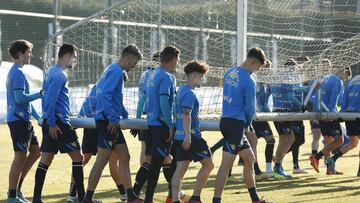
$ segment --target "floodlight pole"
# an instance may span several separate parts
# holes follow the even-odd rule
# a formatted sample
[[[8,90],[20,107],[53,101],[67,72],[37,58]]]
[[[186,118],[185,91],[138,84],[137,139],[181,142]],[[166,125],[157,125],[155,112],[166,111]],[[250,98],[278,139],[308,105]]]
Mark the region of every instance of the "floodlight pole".
[[[237,0],[237,64],[238,66],[244,61],[246,57],[247,47],[247,36],[246,38],[247,30],[247,0]]]

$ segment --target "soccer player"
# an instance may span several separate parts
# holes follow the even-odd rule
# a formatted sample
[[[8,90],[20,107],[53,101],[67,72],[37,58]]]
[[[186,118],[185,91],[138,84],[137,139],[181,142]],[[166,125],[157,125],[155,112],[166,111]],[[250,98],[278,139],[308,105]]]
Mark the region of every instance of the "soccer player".
[[[96,125],[99,134],[98,145],[98,151],[95,162],[89,176],[88,186],[83,203],[93,202],[93,195],[100,178],[105,165],[107,164],[112,153],[115,153],[118,157],[121,166],[120,169],[120,175],[127,194],[128,202],[143,202],[135,194],[132,188],[131,177],[129,165],[130,156],[124,136],[120,128],[120,116],[124,108],[123,103],[123,87],[124,89],[123,71],[127,72],[134,68],[138,62],[138,61],[142,59],[142,54],[136,45],[129,45],[122,50],[121,56],[117,62],[108,66],[97,83],[96,84],[97,91],[96,102],[96,113],[95,117]]]
[[[176,130],[174,138],[174,143],[176,150],[176,156],[177,164],[175,172],[172,178],[172,203],[179,203],[179,192],[181,188],[183,178],[188,168],[191,161],[200,162],[202,166],[198,173],[192,197],[190,198],[189,203],[200,203],[201,199],[200,194],[208,179],[208,177],[214,166],[210,150],[206,142],[201,135],[199,121],[199,103],[194,89],[200,87],[204,76],[208,70],[208,65],[202,62],[196,61],[190,61],[184,68],[187,78],[186,84],[179,88],[176,99]]]
[[[41,158],[35,176],[35,185],[34,190],[33,203],[41,203],[42,201],[41,196],[46,174],[49,167],[55,155],[59,151],[62,153],[67,153],[72,160],[72,171],[78,195],[78,201],[82,201],[85,192],[84,191],[83,162],[82,164],[83,157],[81,153],[77,135],[75,131],[70,124],[70,111],[68,83],[66,69],[71,69],[77,60],[77,48],[71,44],[64,43],[60,48],[58,54],[58,62],[48,70],[43,83],[43,89],[45,94],[42,98],[43,117],[44,121],[42,125],[42,129],[43,137],[41,147]]]
[[[151,73],[155,68],[158,64],[158,62],[160,58],[160,52],[159,54],[158,52],[153,54],[152,61],[153,61],[155,66],[151,66],[147,67],[145,71],[141,74],[138,85],[138,90],[139,100],[137,106],[136,114],[136,118],[141,119],[141,115],[146,115],[147,111],[146,90],[146,89],[148,85],[149,77]],[[145,152],[146,148],[146,137],[148,133],[148,130],[142,130],[144,131],[136,130],[130,130],[130,132],[135,138],[138,134],[138,138],[141,143],[140,164],[141,165],[145,162],[150,165],[151,157],[150,155]],[[145,168],[147,167],[146,165]],[[136,193],[135,189],[134,190]]]
[[[81,146],[84,157],[83,163],[84,167],[90,160],[92,156],[97,154],[98,148],[97,150],[98,140],[99,134],[96,128],[92,129],[93,128],[84,128],[83,133],[82,145]],[[112,153],[109,160],[109,165],[110,173],[119,191],[120,195],[120,200],[124,201],[128,199],[127,198],[126,192],[124,187],[121,183],[119,172],[118,158],[115,153]],[[79,113],[79,117],[94,118],[95,114],[96,102],[96,83],[91,89],[89,96],[85,100],[81,108]],[[74,180],[72,179],[67,200],[67,202],[71,202],[76,201],[76,190]],[[128,115],[126,109],[123,109],[122,114],[122,118],[127,118]],[[124,81],[126,81],[126,77],[124,77]],[[126,74],[124,71],[124,76]]]
[[[143,131],[135,130],[130,130],[130,133],[134,136],[138,135],[138,138],[141,143],[140,167],[136,175],[135,182],[133,188],[135,193],[139,196],[142,188],[147,180],[149,176],[151,161],[151,149],[150,142],[149,130],[141,130]],[[139,95],[139,101],[137,105],[136,118],[140,119],[143,114],[147,115],[148,104],[146,94],[146,89],[148,88],[148,84],[149,78],[153,71],[154,71],[154,67],[150,66],[141,74],[138,87]],[[153,61],[158,62],[160,58],[160,54],[156,52],[153,56]]]
[[[223,99],[222,116],[220,122],[220,129],[225,141],[223,147],[222,162],[217,174],[215,182],[215,188],[213,200],[213,203],[221,203],[221,196],[225,186],[229,172],[237,155],[240,155],[244,162],[244,167],[243,171],[245,183],[248,189],[251,199],[253,203],[268,202],[260,199],[256,190],[255,182],[253,174],[253,166],[255,158],[253,153],[244,134],[245,129],[249,127],[255,115],[256,95],[256,84],[250,76],[250,74],[256,71],[265,64],[267,60],[263,51],[259,48],[253,48],[248,52],[246,60],[239,66],[232,67],[227,70],[224,76]]]
[[[266,142],[265,153],[266,166],[266,170],[265,175],[269,175],[272,174],[272,163],[273,153],[275,142],[275,140],[272,131],[268,122],[264,121],[253,121],[252,126],[258,139],[260,138],[264,138]],[[267,102],[266,90],[264,84],[258,83],[257,87],[256,98],[256,111],[259,112],[270,112]],[[263,176],[258,164],[257,161],[254,164],[255,174],[259,179],[263,178],[260,176]]]
[[[349,151],[355,148],[358,144],[360,136],[360,122],[358,118],[357,120],[353,121],[345,121],[346,129],[347,133],[349,137],[349,142],[341,147],[332,157],[327,160],[327,163],[332,174],[336,174],[335,165],[338,158]],[[360,112],[360,76],[358,75],[349,81],[346,86],[345,86],[341,104],[341,112]],[[344,70],[351,73],[351,69],[348,65]],[[360,176],[360,164],[359,168],[357,176]]]
[[[349,73],[345,67],[336,71],[335,74],[329,74],[321,80],[321,88],[316,96],[321,95],[320,109],[321,112],[337,112],[337,107],[339,96],[341,92],[342,86],[342,81],[349,77]],[[319,122],[322,135],[328,137],[328,140],[330,140],[321,151],[316,154],[309,157],[310,162],[315,171],[319,172],[319,161],[324,155],[326,160],[330,157],[331,152],[339,147],[343,144],[343,140],[342,131],[340,124],[337,120],[328,121],[324,121],[320,120]],[[334,174],[327,164],[327,170],[326,174],[330,175]],[[314,109],[318,110],[318,103],[316,97],[314,104]],[[341,172],[336,172],[336,174],[341,174]]]
[[[276,160],[274,168],[274,172],[277,178],[293,178],[283,169],[282,162],[285,156],[289,151],[295,140],[295,136],[301,136],[297,134],[297,132],[301,133],[301,128],[299,122],[287,121],[276,121],[274,123],[279,135],[279,143],[275,155]],[[296,96],[296,86],[292,84],[273,84],[270,86],[268,86],[268,95],[273,95],[273,112],[292,112],[301,111],[301,103],[297,100]],[[286,69],[294,68],[297,64],[294,59],[289,59],[284,64]],[[295,170],[297,155],[293,153],[294,168]]]
[[[31,122],[31,116],[40,121],[40,117],[30,102],[39,98],[41,98],[42,91],[30,95],[29,83],[23,71],[23,66],[30,63],[32,56],[32,49],[33,45],[31,42],[24,40],[14,40],[9,47],[9,53],[15,63],[11,68],[8,74],[6,83],[7,93],[7,122],[10,132],[13,144],[14,155],[9,174],[9,185],[8,198],[6,202],[10,203],[14,202],[27,202],[26,198],[23,195],[21,188],[24,178],[35,162],[40,156],[39,144]]]
[[[146,190],[145,203],[152,203],[154,193],[158,181],[160,170],[164,162],[163,170],[165,177],[168,183],[169,193],[166,202],[171,202],[171,179],[176,168],[176,161],[172,161],[169,156],[170,152],[171,144],[174,132],[173,112],[175,100],[176,88],[176,77],[171,73],[174,73],[179,62],[181,53],[179,49],[173,46],[166,46],[161,53],[160,60],[160,67],[156,68],[152,74],[150,75],[149,84],[147,91],[148,106],[147,121],[150,132],[148,136],[151,141],[147,147],[151,147],[151,164],[149,177]]]

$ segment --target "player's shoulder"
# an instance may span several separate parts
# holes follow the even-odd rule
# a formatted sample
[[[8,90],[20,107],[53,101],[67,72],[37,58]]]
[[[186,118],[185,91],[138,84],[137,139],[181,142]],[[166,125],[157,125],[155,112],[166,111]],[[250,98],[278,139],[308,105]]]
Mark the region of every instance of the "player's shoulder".
[[[13,67],[10,72],[12,74],[9,74],[13,77],[22,77],[26,78],[25,75],[25,74],[21,68],[15,67],[13,65]]]

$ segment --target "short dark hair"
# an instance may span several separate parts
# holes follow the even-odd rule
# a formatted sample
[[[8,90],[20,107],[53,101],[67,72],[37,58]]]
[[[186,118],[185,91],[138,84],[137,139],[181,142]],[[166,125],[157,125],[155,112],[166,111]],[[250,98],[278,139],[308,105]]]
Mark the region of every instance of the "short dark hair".
[[[65,54],[70,53],[68,54],[73,54],[74,52],[78,50],[78,49],[75,45],[67,43],[63,43],[63,44],[60,48],[58,54],[58,58],[62,58]]]
[[[132,44],[129,45],[122,50],[121,57],[127,57],[128,55],[132,55],[137,57],[140,61],[141,60],[143,56],[142,55],[140,50],[136,45]]]
[[[28,49],[32,49],[33,45],[32,43],[26,40],[20,39],[21,40],[16,40],[11,42],[9,49],[9,53],[10,55],[13,59],[17,59],[19,57],[19,53],[20,53],[24,54]]]
[[[248,53],[247,54],[247,58],[254,58],[259,60],[261,64],[265,64],[266,60],[266,58],[265,54],[263,50],[257,47],[255,48],[250,49]]]
[[[195,60],[191,60],[193,61],[190,61],[186,64],[184,68],[184,73],[185,71],[186,75],[188,75],[193,72],[198,72],[204,74],[206,74],[208,72],[209,66],[204,62]]]
[[[177,58],[181,53],[179,49],[174,46],[168,45],[170,46],[166,46],[160,54],[160,62],[163,63],[167,63],[174,59],[175,58]]]

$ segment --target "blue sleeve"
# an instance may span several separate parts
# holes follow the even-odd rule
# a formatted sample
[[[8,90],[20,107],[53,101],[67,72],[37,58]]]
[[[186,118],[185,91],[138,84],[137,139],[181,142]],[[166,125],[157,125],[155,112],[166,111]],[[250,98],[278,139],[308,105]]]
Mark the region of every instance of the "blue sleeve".
[[[194,106],[195,100],[195,95],[191,92],[189,92],[185,94],[182,99],[181,104],[181,109],[187,108],[192,110]]]
[[[341,90],[342,83],[340,82],[342,81],[335,81],[332,88],[330,98],[330,103],[328,109],[329,107],[330,112],[336,112],[337,105],[337,101],[338,101]]]
[[[251,123],[254,117],[255,113],[256,92],[256,84],[254,84],[254,82],[250,80],[245,90],[245,111],[246,120],[245,127],[248,127]]]
[[[56,125],[56,117],[55,113],[56,101],[57,103],[59,93],[62,87],[66,82],[66,78],[62,75],[59,76],[55,75],[49,81],[48,89],[45,95],[46,99],[45,99],[47,107],[47,113],[46,111],[47,118],[47,122],[49,125],[49,127],[55,127]]]
[[[348,100],[349,86],[350,85],[346,85],[343,92],[341,99],[341,112],[346,112],[347,110],[348,101],[346,100]]]
[[[170,96],[170,92],[173,85],[172,82],[171,78],[166,76],[167,77],[163,77],[160,82],[159,87],[160,87],[159,90],[159,95],[166,95]]]
[[[139,99],[137,106],[136,114],[136,118],[141,118],[141,114],[142,114],[144,109],[144,105],[146,101],[146,94],[142,94]]]
[[[17,104],[25,104],[37,99],[41,98],[41,96],[40,92],[32,94],[26,94],[24,90],[18,89],[14,91],[14,97]]]
[[[111,124],[118,124],[120,120],[120,115],[115,114],[115,108],[113,105],[113,98],[114,92],[116,88],[119,83],[122,83],[123,75],[122,71],[118,70],[118,71],[109,72],[109,76],[105,79],[102,90],[101,91],[102,102],[103,102],[104,113]]]
[[[20,90],[25,90],[25,80],[26,80],[25,76],[20,70],[16,70],[14,73],[13,82],[12,80],[13,84],[13,91]]]
[[[31,113],[33,117],[37,120],[39,120],[40,116],[37,112],[33,105],[31,104],[30,103],[31,107]]]
[[[165,121],[169,128],[172,128],[173,126],[172,115],[171,108],[169,102],[169,96],[165,95],[160,95],[160,109],[163,116],[164,121]]]

